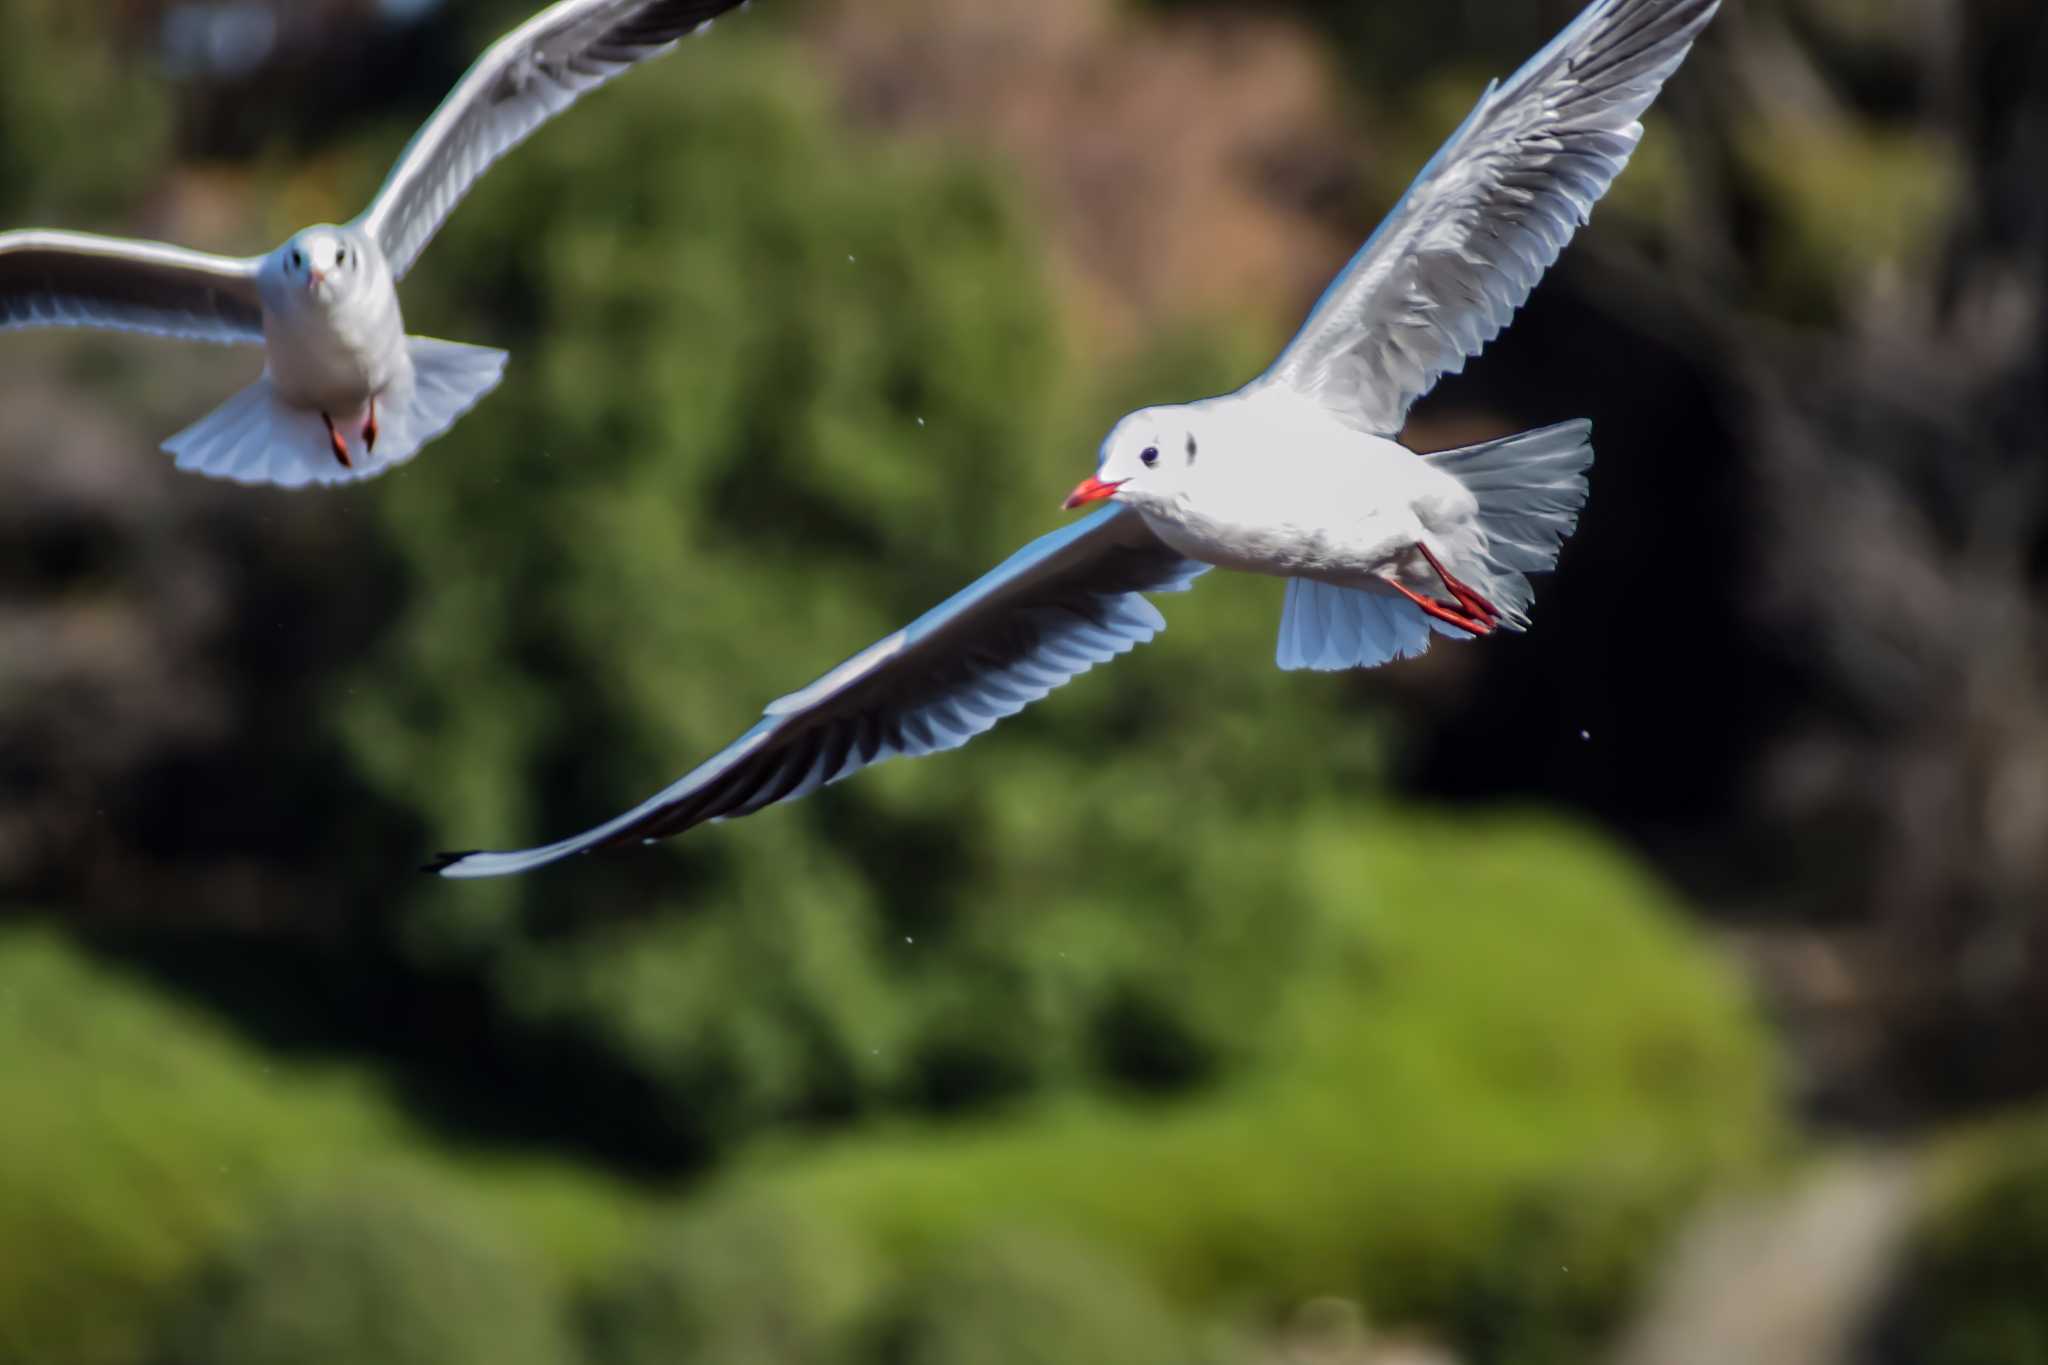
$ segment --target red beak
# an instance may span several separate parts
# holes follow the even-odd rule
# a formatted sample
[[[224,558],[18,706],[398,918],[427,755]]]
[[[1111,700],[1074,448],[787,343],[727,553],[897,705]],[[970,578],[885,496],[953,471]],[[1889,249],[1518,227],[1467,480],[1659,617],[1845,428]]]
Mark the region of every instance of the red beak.
[[[324,282],[325,274],[315,269],[309,269],[306,287],[307,291],[311,292]]]
[[[1070,510],[1092,502],[1110,498],[1127,480],[1106,482],[1091,476],[1080,483],[1067,498],[1063,504],[1063,509]]]

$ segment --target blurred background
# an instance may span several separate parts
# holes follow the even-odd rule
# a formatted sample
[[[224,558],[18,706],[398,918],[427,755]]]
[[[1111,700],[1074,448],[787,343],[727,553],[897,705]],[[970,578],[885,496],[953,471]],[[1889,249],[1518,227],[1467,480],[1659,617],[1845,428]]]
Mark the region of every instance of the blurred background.
[[[506,384],[415,464],[360,490],[292,496],[176,476],[157,444],[250,380],[257,353],[72,333],[0,337],[0,1360],[42,1365],[842,1363],[846,1365],[2048,1363],[2048,14],[2036,0],[1733,0],[1654,111],[1638,160],[1505,338],[1419,410],[1408,439],[1425,450],[1582,415],[1597,424],[1595,494],[1529,633],[1358,676],[1277,673],[1278,584],[1219,576],[1166,603],[1168,634],[954,755],[882,767],[796,806],[510,884],[446,885],[413,870],[440,847],[514,846],[580,830],[670,781],[791,691],[1047,530],[1110,422],[1132,406],[1228,390],[1255,374],[1476,95],[1567,22],[1573,1],[765,0],[553,123],[484,180],[405,286],[411,329],[512,350]],[[399,148],[520,0],[8,0],[0,9],[0,223],[128,232],[241,253],[359,210]]]

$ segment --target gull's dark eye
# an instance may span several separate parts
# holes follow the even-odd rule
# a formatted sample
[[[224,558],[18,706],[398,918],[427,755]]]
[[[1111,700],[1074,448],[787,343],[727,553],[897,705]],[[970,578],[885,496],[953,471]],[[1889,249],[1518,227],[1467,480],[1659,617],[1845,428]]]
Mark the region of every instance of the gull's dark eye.
[[[290,256],[290,263],[293,268],[299,268],[302,263],[302,255],[298,250],[294,249]]]
[[[1159,459],[1160,453],[1156,446],[1149,446],[1141,452],[1140,461],[1148,468],[1155,467]]]

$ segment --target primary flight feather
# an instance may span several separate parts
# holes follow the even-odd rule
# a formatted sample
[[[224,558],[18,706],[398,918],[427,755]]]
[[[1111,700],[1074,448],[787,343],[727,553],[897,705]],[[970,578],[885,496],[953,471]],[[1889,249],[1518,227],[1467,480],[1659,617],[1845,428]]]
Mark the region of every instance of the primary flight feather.
[[[659,56],[743,0],[561,0],[501,39],[484,53],[404,150],[369,208],[350,224],[309,226],[266,255],[234,259],[157,243],[50,230],[0,232],[0,330],[39,326],[96,327],[266,348],[266,371],[258,381],[164,444],[181,469],[244,483],[293,487],[367,480],[412,457],[498,384],[507,357],[503,351],[406,335],[395,287],[483,171],[551,117],[629,67]]]
[[[1314,308],[1307,322],[1267,374],[1230,396],[1130,413],[1104,440],[1096,473],[1070,494],[1068,507],[1113,500],[1081,522],[1045,535],[924,616],[765,710],[762,720],[723,751],[631,811],[582,834],[534,850],[445,854],[430,870],[465,879],[525,872],[588,850],[636,845],[797,798],[883,759],[954,749],[1084,672],[1150,640],[1166,624],[1145,594],[1183,590],[1212,566],[1287,578],[1277,661],[1282,668],[1362,668],[1423,652],[1434,637],[1471,638],[1526,626],[1533,595],[1526,575],[1551,569],[1586,500],[1591,424],[1575,421],[1464,449],[1420,457],[1393,440],[1414,401],[1498,334],[1628,160],[1642,132],[1638,119],[1716,12],[1720,0],[1597,0],[1549,46],[1484,97]]]

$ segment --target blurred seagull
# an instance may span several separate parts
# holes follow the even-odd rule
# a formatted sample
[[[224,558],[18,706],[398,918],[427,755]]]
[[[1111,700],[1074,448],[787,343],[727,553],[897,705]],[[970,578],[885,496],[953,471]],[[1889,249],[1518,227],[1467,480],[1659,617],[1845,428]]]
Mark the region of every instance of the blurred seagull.
[[[368,479],[398,465],[443,431],[500,382],[505,352],[405,334],[395,287],[454,208],[488,167],[551,117],[630,66],[660,56],[742,0],[561,0],[490,47],[413,138],[368,209],[351,223],[304,228],[265,256],[233,259],[163,244],[60,231],[0,232],[0,330],[37,326],[102,327],[224,343],[262,343],[267,353],[263,377],[163,445],[182,469],[247,484],[293,487]]]
[[[520,873],[587,850],[644,843],[796,798],[887,757],[921,755],[959,746],[1089,669],[1151,639],[1166,623],[1144,594],[1184,590],[1212,565],[1288,579],[1276,661],[1282,669],[1367,667],[1423,652],[1434,633],[1462,639],[1525,626],[1532,595],[1526,574],[1550,569],[1586,498],[1590,424],[1577,421],[1460,450],[1419,457],[1394,441],[1415,401],[1499,333],[1627,162],[1643,131],[1637,121],[1715,13],[1720,0],[1599,0],[1504,85],[1494,84],[1316,306],[1302,330],[1265,375],[1233,395],[1127,415],[1104,442],[1097,472],[1065,504],[1115,503],[1031,543],[965,590],[804,689],[769,704],[761,721],[721,753],[630,812],[574,838],[524,852],[446,854],[429,869],[456,878]]]

